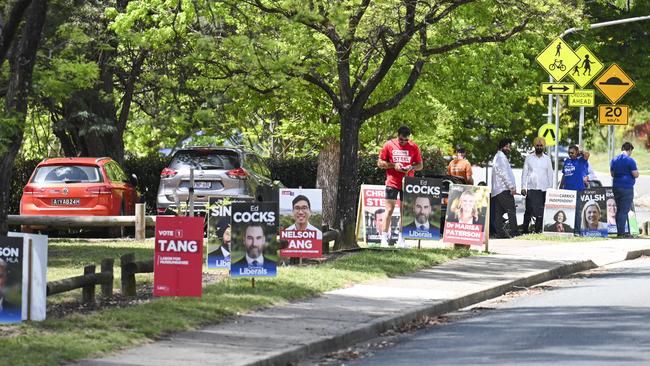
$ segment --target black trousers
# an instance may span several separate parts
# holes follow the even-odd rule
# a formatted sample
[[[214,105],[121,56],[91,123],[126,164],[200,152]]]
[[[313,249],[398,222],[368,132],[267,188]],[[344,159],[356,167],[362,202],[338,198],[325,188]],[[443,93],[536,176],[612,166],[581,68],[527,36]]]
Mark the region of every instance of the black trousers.
[[[495,203],[494,210],[494,219],[496,234],[499,237],[510,237],[518,235],[518,227],[517,223],[515,202],[512,193],[508,190],[500,193],[493,197]],[[510,227],[510,234],[506,233],[503,226],[504,222],[503,217],[503,213],[507,213]]]
[[[523,220],[523,233],[528,233],[531,219],[531,217],[535,217],[535,224],[534,233],[542,233],[543,215],[546,192],[539,190],[527,190],[527,193],[525,201],[526,205],[525,212]]]

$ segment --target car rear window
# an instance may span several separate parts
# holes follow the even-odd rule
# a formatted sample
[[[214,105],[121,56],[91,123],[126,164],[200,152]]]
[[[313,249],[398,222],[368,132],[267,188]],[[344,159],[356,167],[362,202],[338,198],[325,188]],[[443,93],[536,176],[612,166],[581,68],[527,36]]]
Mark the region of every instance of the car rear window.
[[[229,170],[239,168],[240,166],[239,156],[237,152],[231,151],[199,150],[189,150],[187,151],[180,151],[175,154],[169,166],[172,169],[186,168],[203,169],[220,169]]]
[[[38,167],[31,183],[57,183],[61,182],[66,183],[91,183],[102,182],[102,179],[98,166],[73,165],[50,165]]]

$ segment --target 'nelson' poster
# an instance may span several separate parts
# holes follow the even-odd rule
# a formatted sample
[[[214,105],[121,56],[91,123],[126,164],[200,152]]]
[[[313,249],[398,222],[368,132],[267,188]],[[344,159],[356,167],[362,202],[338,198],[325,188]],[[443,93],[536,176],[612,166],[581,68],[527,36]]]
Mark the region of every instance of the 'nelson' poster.
[[[322,256],[322,191],[319,189],[291,189],[285,188],[279,190],[280,225],[281,229],[280,236],[280,242],[281,246],[280,255],[284,257],[293,257],[318,258]]]
[[[277,253],[279,245],[277,238],[278,220],[278,202],[256,202],[254,203],[233,203],[231,220],[232,236],[231,244],[232,248],[230,273],[231,277],[251,277],[276,276],[278,258]]]
[[[23,239],[14,237],[0,237],[0,323],[12,323],[21,321],[22,313],[22,292],[23,256]]]
[[[415,239],[436,240],[440,240],[441,203],[442,179],[427,178],[405,177],[403,185],[402,219],[402,236],[406,239]]]
[[[183,217],[175,216],[171,217],[159,216],[156,221],[156,227],[154,261],[154,296],[189,296],[200,297],[202,293],[203,236],[204,217]]]

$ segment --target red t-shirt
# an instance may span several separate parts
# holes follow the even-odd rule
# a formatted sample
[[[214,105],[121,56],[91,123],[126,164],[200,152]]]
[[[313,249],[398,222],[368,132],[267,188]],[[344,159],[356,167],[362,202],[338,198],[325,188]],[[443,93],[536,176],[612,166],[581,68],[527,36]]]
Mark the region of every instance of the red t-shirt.
[[[410,141],[404,146],[401,146],[397,138],[389,140],[385,143],[379,155],[379,159],[392,163],[398,163],[403,167],[414,165],[420,163],[422,160],[420,150],[417,144]],[[404,176],[414,176],[414,171],[410,171],[407,173],[403,173],[391,168],[386,171],[387,178],[385,184],[387,186],[401,190]]]

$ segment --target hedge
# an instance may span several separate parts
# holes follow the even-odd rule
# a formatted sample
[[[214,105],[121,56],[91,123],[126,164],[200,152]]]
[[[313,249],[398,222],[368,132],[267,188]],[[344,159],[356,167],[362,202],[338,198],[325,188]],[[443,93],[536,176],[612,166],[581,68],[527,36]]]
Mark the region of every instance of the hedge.
[[[131,157],[127,156],[123,167],[128,176],[135,173],[138,178],[137,188],[146,204],[148,214],[155,214],[157,192],[160,180],[160,173],[167,163],[167,158],[158,156],[138,157]],[[281,181],[287,187],[294,187],[312,188],[316,187],[317,161],[316,155],[307,157],[284,159],[268,159],[267,164],[271,172],[272,179]],[[23,188],[40,160],[31,160],[17,159],[14,163],[13,175],[11,186],[11,196],[9,214],[18,214],[20,200]],[[385,180],[385,173],[376,167],[377,155],[373,154],[361,154],[359,164],[359,175],[357,180],[358,184],[383,184]],[[438,149],[426,149],[422,151],[425,169],[417,175],[445,174],[447,163]]]

